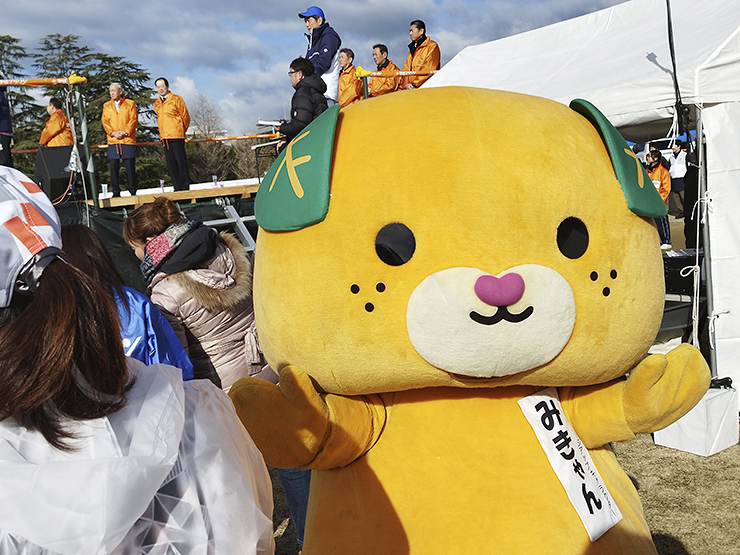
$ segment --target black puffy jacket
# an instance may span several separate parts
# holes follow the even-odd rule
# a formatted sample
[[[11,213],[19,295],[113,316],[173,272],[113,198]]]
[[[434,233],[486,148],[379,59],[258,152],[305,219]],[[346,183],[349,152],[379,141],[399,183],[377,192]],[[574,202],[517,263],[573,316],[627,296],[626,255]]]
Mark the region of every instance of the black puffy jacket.
[[[327,108],[327,101],[324,95],[327,89],[326,84],[321,78],[314,74],[300,80],[295,87],[295,92],[292,98],[291,105],[291,120],[281,125],[279,129],[281,133],[286,135],[286,139],[289,141],[296,137],[300,132],[304,128]]]

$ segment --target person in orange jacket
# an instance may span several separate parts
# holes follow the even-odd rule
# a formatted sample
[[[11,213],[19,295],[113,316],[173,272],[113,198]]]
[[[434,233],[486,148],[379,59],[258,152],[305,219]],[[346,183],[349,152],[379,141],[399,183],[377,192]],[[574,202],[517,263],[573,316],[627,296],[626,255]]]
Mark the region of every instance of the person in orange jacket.
[[[409,52],[403,67],[403,71],[410,71],[427,72],[440,69],[440,50],[436,42],[427,37],[425,33],[426,26],[424,22],[420,20],[415,20],[410,23],[409,34],[412,42],[408,44]],[[410,89],[419,88],[430,76],[407,76],[402,79],[401,88]]]
[[[171,180],[176,191],[189,189],[190,179],[186,154],[184,145],[185,135],[190,123],[190,117],[183,99],[169,90],[169,81],[165,78],[160,76],[155,82],[156,91],[158,95],[153,104],[153,108],[156,115],[160,138],[165,150],[165,159]]]
[[[398,77],[391,78],[377,77],[371,77],[369,84],[369,96],[374,97],[393,92],[399,89],[400,81]],[[373,59],[376,64],[376,71],[383,72],[399,71],[399,69],[388,57],[388,50],[385,44],[377,44],[373,46]]]
[[[667,204],[667,199],[671,190],[671,180],[669,172],[660,162],[660,153],[651,151],[646,154],[646,160],[647,166],[646,171],[664,202]],[[666,250],[671,248],[670,239],[670,229],[667,215],[660,218],[654,218],[659,233],[662,249]]]
[[[52,97],[49,101],[46,108],[47,112],[50,116],[41,133],[39,140],[39,145],[51,147],[73,145],[74,143],[68,120],[62,110],[62,103],[57,97]]]
[[[125,168],[130,195],[136,195],[137,185],[135,169],[135,159],[137,155],[137,148],[135,144],[135,132],[138,121],[138,115],[136,105],[132,100],[125,98],[120,83],[114,82],[109,85],[109,94],[111,99],[104,104],[102,109],[101,122],[106,134],[108,147],[107,152],[110,167],[111,183],[113,196],[120,196],[119,177],[120,163],[122,159]]]
[[[338,102],[342,108],[360,100],[363,98],[362,81],[355,76],[355,66],[353,65],[354,53],[350,48],[344,48],[339,51],[338,59],[340,70],[338,85]]]

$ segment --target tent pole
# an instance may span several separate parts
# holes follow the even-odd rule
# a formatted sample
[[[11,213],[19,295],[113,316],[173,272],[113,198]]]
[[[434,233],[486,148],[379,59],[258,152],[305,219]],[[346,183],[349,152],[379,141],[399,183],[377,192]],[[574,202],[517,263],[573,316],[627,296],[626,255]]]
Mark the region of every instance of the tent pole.
[[[703,130],[702,111],[699,106],[695,106],[696,113],[697,157],[699,168],[699,204],[697,216],[702,235],[705,276],[705,290],[707,306],[707,321],[709,336],[709,365],[712,377],[717,377],[717,367],[713,320],[714,308],[712,280],[711,257],[709,226],[706,220],[703,226],[701,221],[705,219],[704,215],[709,213],[706,200],[707,186],[707,179]]]

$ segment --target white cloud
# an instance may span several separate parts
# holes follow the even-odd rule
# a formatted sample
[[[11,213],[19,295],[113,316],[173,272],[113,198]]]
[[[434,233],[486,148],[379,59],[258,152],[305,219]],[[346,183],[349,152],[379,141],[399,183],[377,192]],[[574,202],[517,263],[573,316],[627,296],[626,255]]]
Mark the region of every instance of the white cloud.
[[[254,132],[258,119],[289,119],[290,101],[293,91],[287,75],[288,62],[273,65],[268,71],[247,70],[238,74],[232,74],[222,77],[219,82],[224,90],[232,91],[222,98],[219,103],[227,128],[230,132],[238,134]]]
[[[173,78],[168,79],[172,92],[182,97],[186,104],[186,105],[190,105],[194,104],[200,94],[193,79],[188,77],[176,76]]]
[[[186,69],[191,70],[206,68],[213,70],[235,71],[247,64],[263,65],[268,62],[272,54],[257,37],[249,33],[225,32],[216,26],[208,28],[202,27],[175,31],[161,34],[156,41],[143,42],[140,46],[141,54],[148,58],[176,62]]]

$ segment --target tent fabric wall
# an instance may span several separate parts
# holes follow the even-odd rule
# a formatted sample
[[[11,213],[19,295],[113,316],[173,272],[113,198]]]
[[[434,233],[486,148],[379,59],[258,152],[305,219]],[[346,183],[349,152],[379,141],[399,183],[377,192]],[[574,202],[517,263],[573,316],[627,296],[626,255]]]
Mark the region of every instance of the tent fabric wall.
[[[710,246],[715,319],[714,324],[718,374],[723,377],[730,376],[736,386],[740,383],[740,285],[738,281],[740,274],[740,182],[740,102],[720,104],[704,109],[702,115],[707,143],[707,172],[709,207],[708,221],[710,236]]]
[[[517,35],[463,49],[423,86],[468,86],[499,89],[541,96],[567,104],[574,98],[583,98],[595,104],[629,141],[641,142],[665,136],[672,123],[675,99],[665,0],[633,0],[603,10]],[[740,287],[736,284],[740,271],[740,106],[740,0],[671,0],[677,72],[683,103],[701,108],[707,147],[707,186],[711,207],[708,217],[714,310],[713,323],[718,376],[733,376],[733,383],[740,384]]]
[[[541,96],[567,104],[574,98],[584,98],[595,104],[627,138],[638,142],[663,136],[670,126],[675,98],[671,68],[665,0],[633,0],[594,13],[498,40],[465,48],[428,81],[425,86],[459,85],[499,89]],[[712,104],[740,100],[740,0],[671,0],[678,78],[685,104]]]

